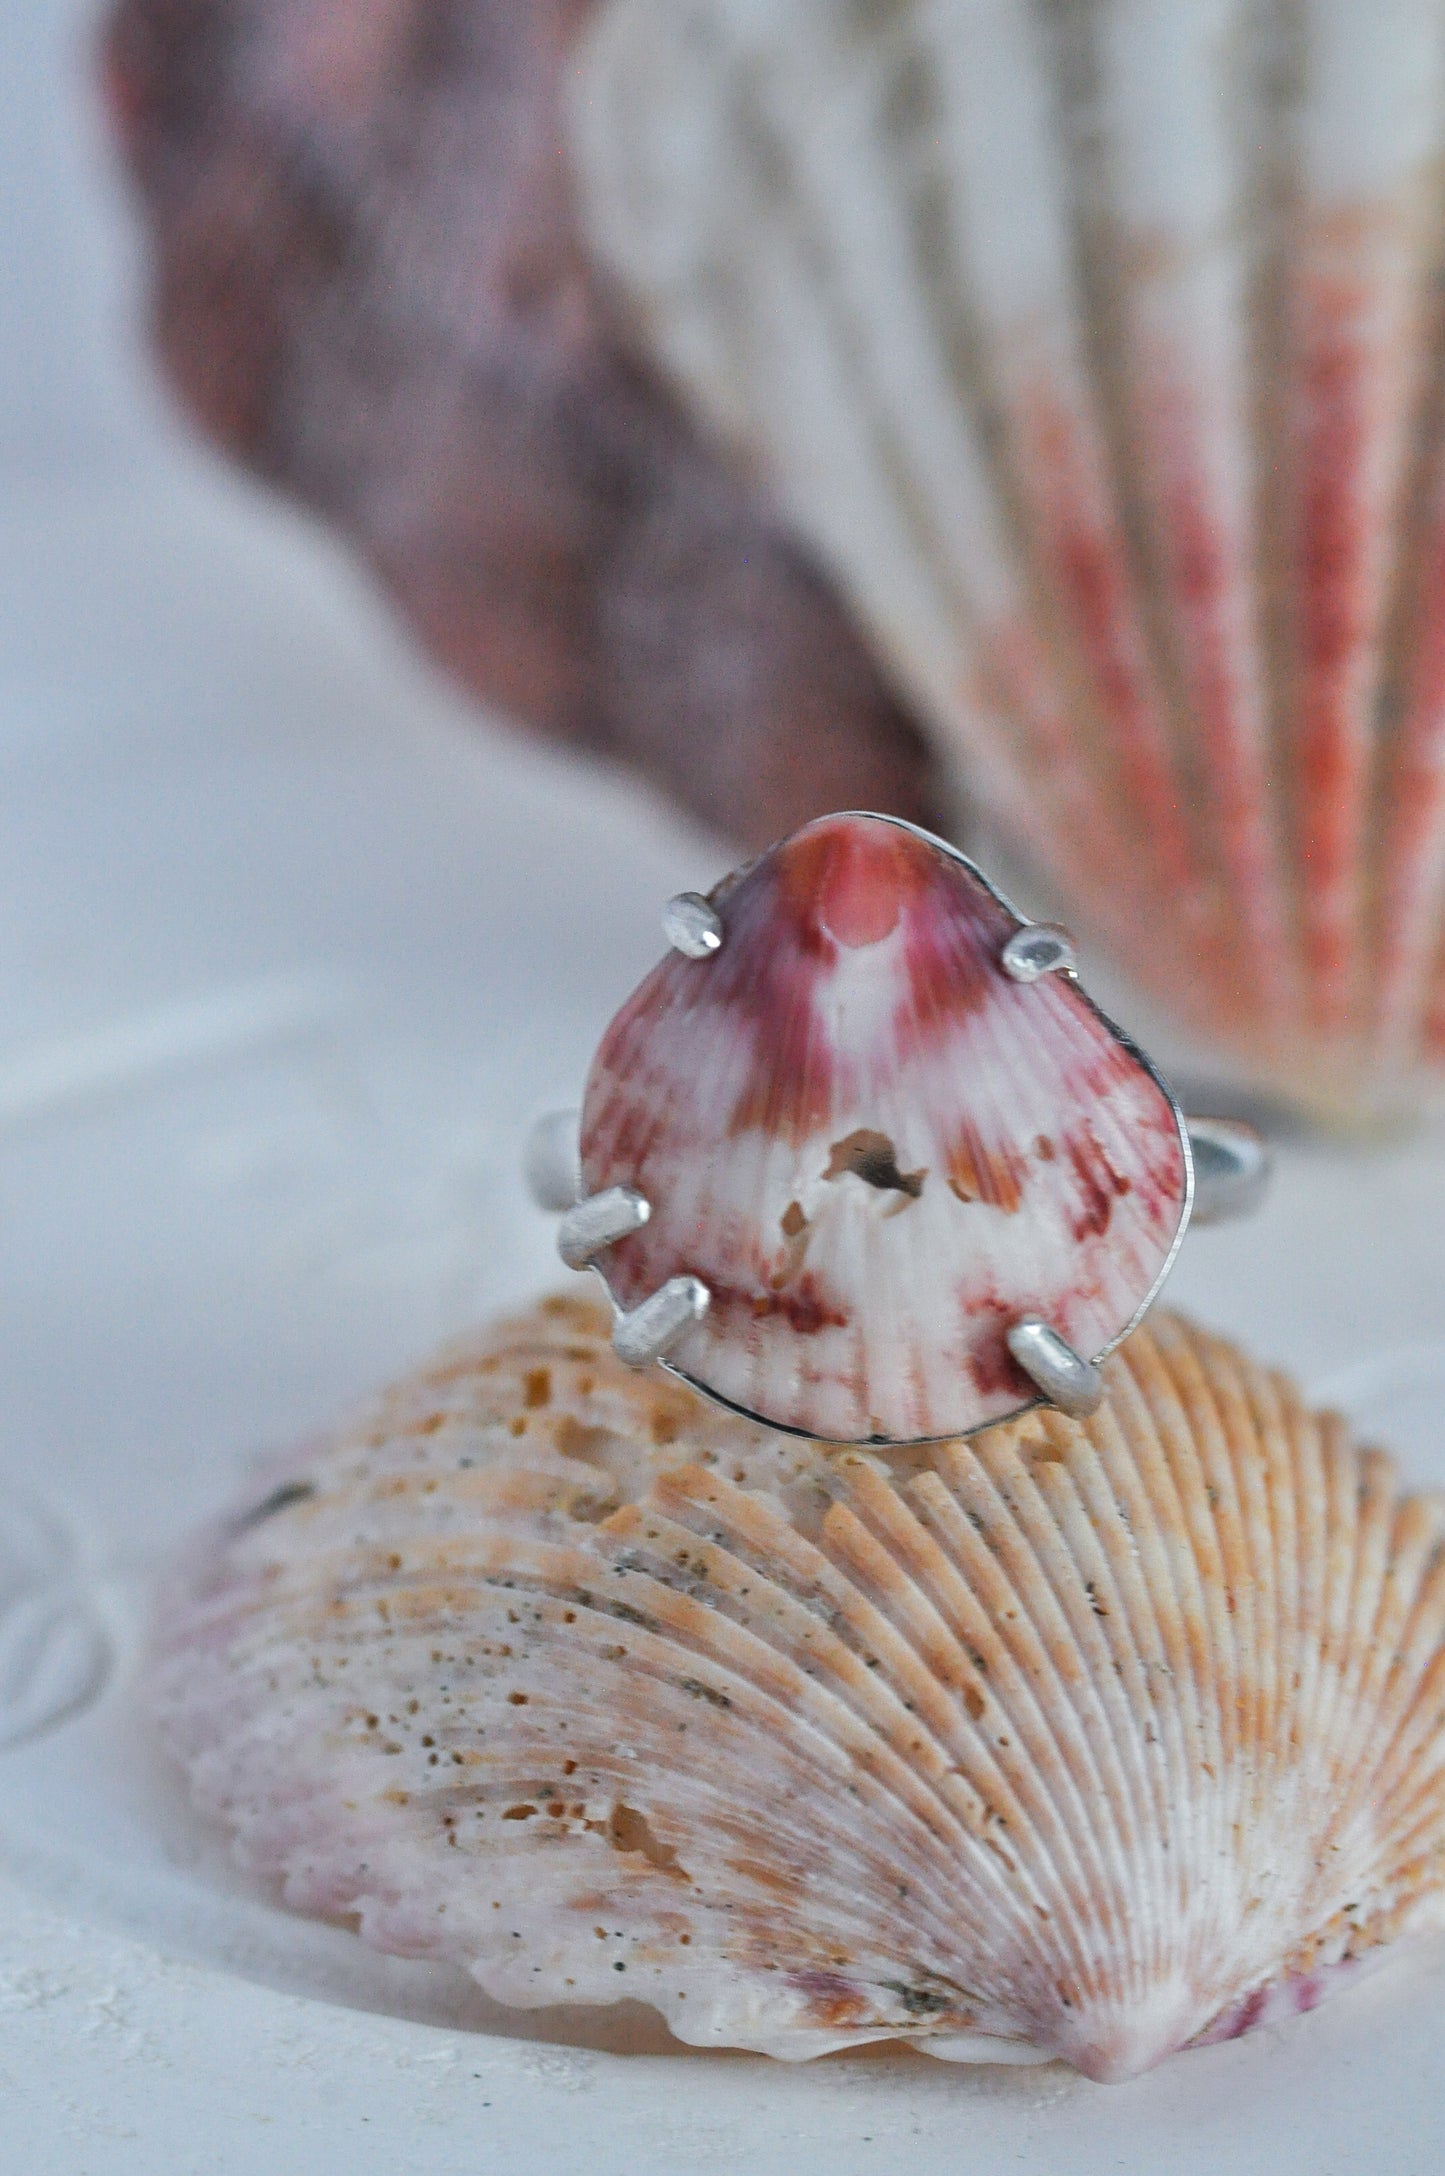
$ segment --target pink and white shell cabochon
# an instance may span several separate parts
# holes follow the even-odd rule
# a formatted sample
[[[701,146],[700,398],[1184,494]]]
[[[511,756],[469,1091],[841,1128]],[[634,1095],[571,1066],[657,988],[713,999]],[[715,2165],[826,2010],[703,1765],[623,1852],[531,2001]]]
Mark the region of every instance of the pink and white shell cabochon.
[[[1026,925],[967,859],[896,819],[847,813],[809,823],[711,893],[711,951],[694,958],[674,949],[646,978],[607,1029],[587,1079],[580,1133],[582,1195],[633,1203],[638,1227],[569,1255],[597,1268],[623,1318],[669,1285],[699,1294],[666,1352],[666,1363],[701,1390],[770,1425],[838,1441],[911,1441],[965,1434],[1036,1402],[1037,1386],[1016,1360],[1009,1334],[1030,1323],[1089,1362],[1113,1348],[1150,1303],[1170,1264],[1188,1216],[1194,1178],[1179,1108],[1152,1068],[1085,996],[1070,969],[1048,973],[1050,933]]]

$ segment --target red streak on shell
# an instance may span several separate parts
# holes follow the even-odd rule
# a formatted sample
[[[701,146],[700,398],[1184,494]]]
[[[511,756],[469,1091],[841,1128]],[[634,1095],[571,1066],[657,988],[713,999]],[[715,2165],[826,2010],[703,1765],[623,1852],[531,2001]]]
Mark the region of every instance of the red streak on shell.
[[[803,941],[821,950],[827,937],[846,947],[859,948],[882,941],[895,928],[903,908],[925,893],[935,876],[932,851],[917,837],[896,827],[864,825],[833,820],[811,826],[779,862],[778,883]]]
[[[1123,535],[1093,448],[1085,443],[1079,421],[1050,372],[1038,372],[1023,403],[1024,473],[1034,497],[1042,547],[1061,596],[1075,624],[1102,710],[1109,719],[1118,753],[1118,784],[1137,824],[1137,839],[1188,909],[1197,901],[1202,879],[1185,819],[1164,725],[1164,706],[1140,631],[1138,602]]]
[[[964,1120],[948,1153],[946,1168],[947,1183],[960,1200],[984,1202],[1012,1216],[1022,1204],[1026,1161],[1010,1143],[992,1147],[983,1140],[973,1122]],[[1046,1162],[1055,1154],[1051,1143]]]
[[[1366,850],[1372,811],[1374,740],[1390,589],[1390,518],[1403,483],[1408,450],[1411,365],[1406,327],[1410,321],[1390,247],[1389,215],[1376,208],[1358,206],[1319,214],[1310,238],[1299,300],[1300,388],[1298,407],[1299,696],[1297,762],[1305,944],[1317,1025],[1334,1034],[1346,1029],[1359,1000],[1364,938]]]
[[[1263,611],[1248,578],[1260,546],[1252,528],[1253,509],[1239,505],[1220,469],[1222,447],[1230,445],[1228,418],[1206,412],[1215,389],[1199,383],[1193,361],[1175,339],[1156,335],[1139,343],[1139,422],[1154,479],[1154,536],[1183,679],[1198,734],[1198,757],[1185,773],[1186,785],[1198,797],[1205,858],[1225,872],[1241,931],[1228,946],[1228,969],[1216,993],[1231,1022],[1252,1014],[1267,1035],[1284,1030],[1286,1012],[1295,1004],[1293,937],[1285,911],[1279,833],[1270,768]]]
[[[1073,1227],[1075,1237],[1081,1240],[1090,1235],[1102,1236],[1108,1231],[1116,1202],[1131,1192],[1133,1181],[1115,1167],[1087,1124],[1078,1133],[1065,1139],[1065,1154],[1075,1173],[1081,1198],[1079,1211]]]
[[[828,1292],[814,1275],[804,1273],[793,1290],[759,1289],[755,1286],[727,1286],[714,1281],[711,1287],[711,1315],[714,1323],[738,1325],[746,1321],[760,1321],[779,1315],[798,1336],[811,1337],[826,1328],[846,1328],[851,1313],[839,1297]]]

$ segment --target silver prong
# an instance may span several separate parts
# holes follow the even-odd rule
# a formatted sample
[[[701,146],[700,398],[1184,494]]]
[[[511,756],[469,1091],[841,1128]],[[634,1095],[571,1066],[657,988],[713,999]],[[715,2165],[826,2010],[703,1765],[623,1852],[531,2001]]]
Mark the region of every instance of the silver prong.
[[[1059,925],[1044,923],[1024,925],[1008,939],[1000,954],[1000,962],[1005,972],[1015,981],[1026,984],[1034,982],[1051,973],[1075,971],[1076,953],[1071,934]]]
[[[614,1328],[612,1342],[615,1354],[628,1366],[641,1367],[663,1358],[680,1337],[704,1317],[711,1301],[708,1289],[697,1277],[675,1276],[630,1312],[619,1315]]]
[[[524,1154],[524,1174],[531,1197],[538,1207],[549,1212],[562,1212],[572,1207],[580,1193],[579,1112],[573,1108],[548,1112],[537,1120],[529,1133]]]
[[[723,941],[723,927],[720,917],[707,898],[697,892],[683,892],[670,899],[663,911],[663,929],[670,945],[688,958],[697,959],[707,958],[718,951]]]
[[[1036,1317],[1024,1317],[1007,1329],[1006,1340],[1010,1353],[1046,1399],[1071,1417],[1084,1418],[1098,1409],[1104,1391],[1099,1366],[1082,1358],[1050,1324]]]
[[[1242,1121],[1192,1117],[1185,1119],[1194,1162],[1195,1187],[1191,1222],[1198,1224],[1213,1224],[1249,1214],[1258,1206],[1269,1186],[1272,1159],[1268,1144],[1254,1127]]]
[[[578,1270],[586,1268],[605,1247],[641,1228],[650,1219],[650,1203],[632,1188],[612,1187],[579,1201],[565,1212],[558,1230],[558,1250],[566,1266]]]

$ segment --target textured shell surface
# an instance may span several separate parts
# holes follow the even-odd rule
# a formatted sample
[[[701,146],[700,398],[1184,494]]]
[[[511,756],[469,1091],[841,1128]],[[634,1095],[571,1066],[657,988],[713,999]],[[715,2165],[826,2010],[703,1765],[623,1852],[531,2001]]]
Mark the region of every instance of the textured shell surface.
[[[1040,1410],[970,1440],[878,1455],[762,1431],[660,1374],[633,1375],[610,1355],[603,1309],[555,1298],[456,1347],[283,1469],[269,1495],[208,1536],[164,1600],[148,1666],[148,1703],[195,1797],[299,1911],[353,1919],[380,1948],[462,1962],[495,1998],[522,2005],[643,1998],[687,2041],[798,2057],[891,2037],[957,2060],[1062,2057],[1101,2080],[1313,2005],[1332,1983],[1445,1917],[1445,1510],[1400,1490],[1392,1466],[1231,1346],[1158,1312],[1106,1362],[1106,1403],[1087,1423]]]
[[[575,71],[571,137],[590,242],[632,305],[642,338],[712,425],[741,446],[833,570],[970,785],[1088,923],[1177,1015],[1278,1081],[1321,1102],[1389,1096],[1445,1053],[1445,645],[1445,375],[1439,303],[1445,127],[1445,6],[1422,0],[603,0]]]
[[[1019,983],[1003,967],[1002,950],[1022,924],[968,863],[921,832],[884,818],[844,814],[808,825],[715,889],[722,948],[703,960],[668,954],[605,1032],[587,1082],[580,1135],[584,1189],[635,1188],[652,1210],[642,1228],[608,1247],[597,1264],[618,1304],[631,1309],[675,1275],[696,1275],[710,1291],[708,1313],[669,1349],[669,1365],[754,1418],[831,1439],[907,1441],[965,1433],[1035,1401],[1036,1388],[1011,1357],[1005,1333],[1023,1317],[1045,1319],[1089,1360],[1115,1345],[1148,1303],[1172,1259],[1189,1206],[1191,1172],[1181,1121],[1167,1090],[1066,974]]]

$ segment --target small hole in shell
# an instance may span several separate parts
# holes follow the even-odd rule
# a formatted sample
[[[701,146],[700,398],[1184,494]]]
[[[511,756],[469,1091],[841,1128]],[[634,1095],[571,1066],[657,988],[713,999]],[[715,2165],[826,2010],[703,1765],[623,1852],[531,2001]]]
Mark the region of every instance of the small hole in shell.
[[[915,1199],[921,1195],[927,1174],[926,1167],[910,1174],[899,1170],[895,1145],[888,1135],[875,1129],[859,1128],[832,1145],[829,1162],[823,1175],[826,1180],[836,1180],[854,1174],[874,1189],[897,1192]]]

